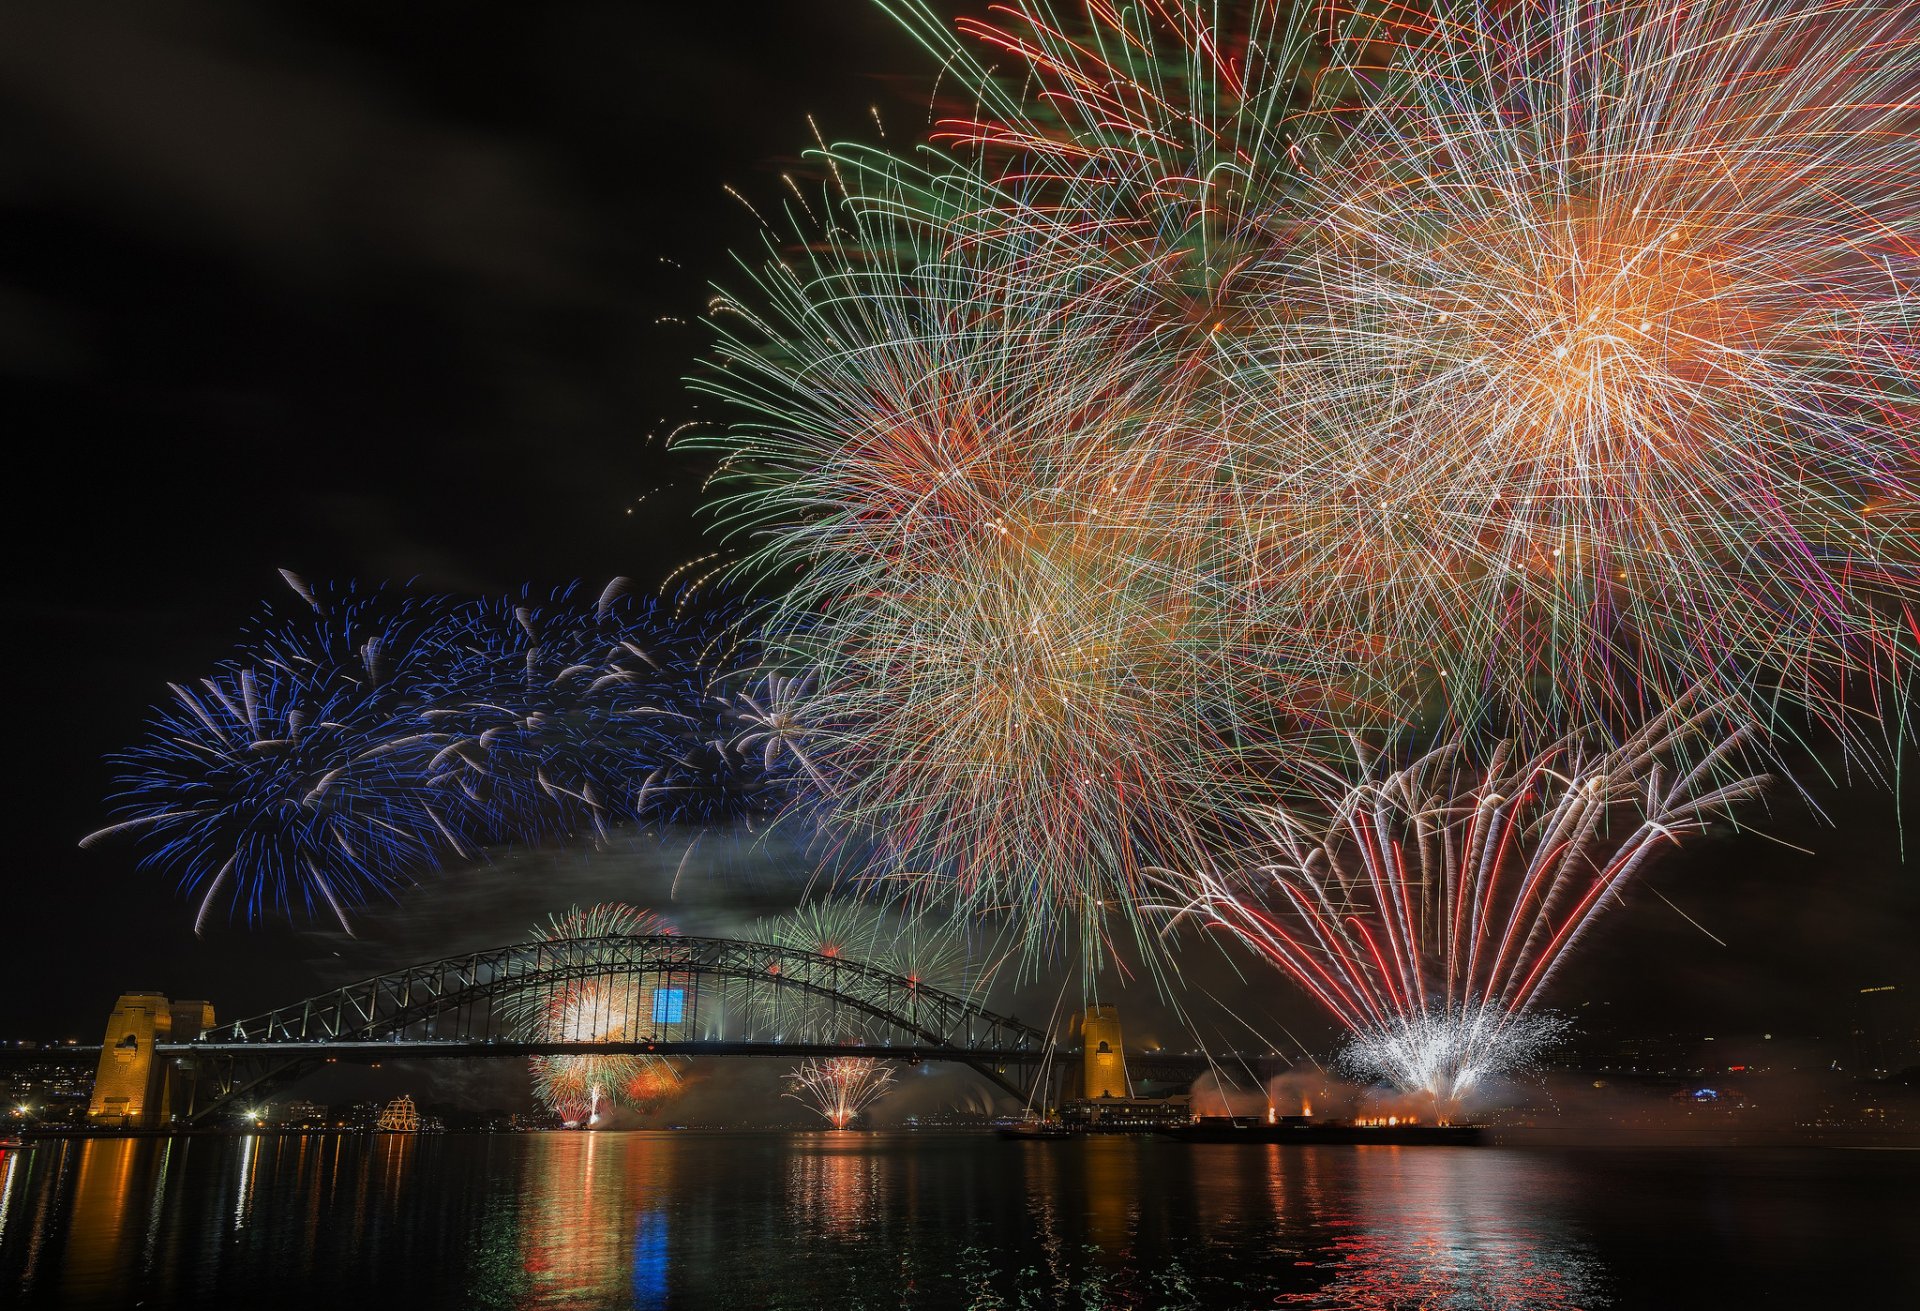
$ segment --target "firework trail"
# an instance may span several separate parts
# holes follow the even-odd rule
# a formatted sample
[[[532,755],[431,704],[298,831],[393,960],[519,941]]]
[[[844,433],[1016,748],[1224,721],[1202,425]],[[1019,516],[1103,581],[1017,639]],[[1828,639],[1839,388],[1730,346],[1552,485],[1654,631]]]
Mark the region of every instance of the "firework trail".
[[[966,994],[975,983],[959,932],[951,919],[898,914],[893,910],[848,897],[824,897],[808,901],[790,912],[761,922],[752,934],[756,941],[869,967],[917,985],[947,992]],[[837,983],[833,998],[778,987],[749,989],[746,1020],[760,1030],[791,1041],[840,1042],[893,1035],[889,1026],[858,1006],[840,1004],[843,998],[887,1010],[897,1001],[896,983],[849,972]]]
[[[1189,900],[1179,911],[1242,941],[1304,988],[1352,1034],[1349,1061],[1446,1107],[1488,1076],[1523,1061],[1556,1033],[1556,1022],[1532,1010],[1562,960],[1660,851],[1704,830],[1766,783],[1737,769],[1745,731],[1714,735],[1723,708],[1682,705],[1662,713],[1618,747],[1574,734],[1529,757],[1502,745],[1477,768],[1461,743],[1444,745],[1398,770],[1385,769],[1308,807],[1268,807],[1258,817],[1266,836],[1256,869],[1232,881],[1205,870],[1176,885]]]
[[[463,822],[425,782],[436,744],[420,720],[419,678],[435,652],[430,607],[384,589],[315,589],[295,580],[306,609],[284,617],[269,609],[250,648],[195,684],[171,684],[172,700],[153,709],[144,742],[116,756],[115,823],[81,840],[84,847],[113,834],[132,834],[142,846],[141,865],[177,871],[183,890],[199,899],[195,929],[202,929],[222,896],[252,919],[280,909],[331,913],[346,927],[348,909],[392,892],[463,848],[448,836]]]
[[[502,1017],[519,1039],[531,1042],[624,1042],[641,1040],[650,1033],[648,999],[631,976],[610,971],[602,977],[591,974],[598,939],[673,934],[673,926],[653,912],[618,903],[601,903],[585,909],[575,907],[535,928],[529,940],[539,942],[581,941],[581,956],[563,987],[533,989],[507,997],[501,1004]],[[566,1124],[592,1125],[613,1105],[647,1112],[679,1094],[680,1073],[669,1059],[641,1054],[567,1055],[531,1057],[530,1071],[536,1096]]]
[[[1233,424],[1250,432],[1313,429],[1323,450],[1303,511],[1295,482],[1272,495],[1273,546],[1291,559],[1355,561],[1340,583],[1372,631],[1408,635],[1399,649],[1468,723],[1488,701],[1514,719],[1628,721],[1701,686],[1763,717],[1782,695],[1833,721],[1875,699],[1879,678],[1914,647],[1916,291],[1920,289],[1920,10],[1901,2],[1491,5],[1416,27],[1354,24],[1390,52],[1362,109],[1340,116],[1341,138],[1310,172],[1302,202],[1320,239],[1298,248],[1281,282],[1294,290],[1251,329],[1261,340],[1233,397]],[[1275,484],[1292,479],[1291,456],[1275,465]]]
[[[82,841],[127,833],[142,846],[141,866],[170,870],[198,901],[197,929],[223,900],[251,920],[279,911],[330,913],[348,927],[350,912],[445,864],[478,861],[488,845],[605,836],[613,824],[714,826],[777,813],[787,797],[791,767],[761,768],[769,744],[734,747],[731,735],[752,731],[728,706],[745,666],[728,612],[627,595],[616,582],[597,597],[568,587],[541,601],[522,596],[469,601],[383,589],[316,587],[286,575],[302,604],[285,614],[269,606],[238,653],[197,684],[174,684],[172,701],[154,709],[143,742],[116,756],[114,823]]]
[[[890,1065],[874,1058],[856,1057],[834,1057],[805,1061],[786,1077],[789,1090],[786,1095],[817,1111],[835,1130],[843,1130],[894,1083],[895,1073]]]
[[[1103,903],[1130,909],[1145,867],[1199,851],[1232,808],[1234,754],[1279,722],[1304,750],[1333,665],[1353,642],[1296,621],[1284,652],[1235,586],[1234,504],[1216,488],[1219,435],[1156,403],[1157,386],[1091,325],[1066,326],[1045,289],[985,276],[964,252],[924,244],[930,228],[898,215],[936,203],[889,178],[864,176],[875,192],[831,197],[846,223],[816,234],[802,263],[774,256],[759,270],[758,301],[727,300],[718,370],[702,383],[744,416],[734,429],[687,440],[725,453],[718,510],[754,548],[742,571],[783,585],[761,619],[773,667],[807,672],[797,721],[808,728],[804,774],[840,831],[871,850],[874,868],[974,910],[1019,908],[1038,937]]]

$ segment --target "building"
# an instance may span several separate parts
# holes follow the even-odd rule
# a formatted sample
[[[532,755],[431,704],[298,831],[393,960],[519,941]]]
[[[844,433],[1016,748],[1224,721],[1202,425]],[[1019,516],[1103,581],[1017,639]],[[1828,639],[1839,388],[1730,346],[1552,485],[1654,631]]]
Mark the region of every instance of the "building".
[[[1127,1078],[1117,1006],[1097,1003],[1088,1006],[1083,1021],[1083,1098],[1090,1100],[1105,1098],[1126,1098],[1132,1094]]]
[[[1915,1041],[1916,1027],[1910,997],[1893,984],[1879,984],[1859,988],[1852,1002],[1849,1024],[1852,1068],[1862,1078],[1883,1078],[1920,1064],[1920,1044]]]
[[[171,1001],[159,992],[141,991],[122,994],[108,1020],[88,1111],[88,1123],[105,1128],[158,1128],[172,1122],[179,1077],[173,1063],[157,1059],[156,1044],[192,1041],[214,1025],[213,1005],[203,1001]]]
[[[1108,1097],[1067,1101],[1061,1108],[1061,1122],[1072,1130],[1093,1133],[1149,1133],[1157,1130],[1190,1124],[1193,1119],[1189,1097],[1183,1095],[1163,1098]]]
[[[67,1054],[61,1045],[21,1042],[1,1045],[9,1048],[8,1059],[0,1068],[0,1110],[11,1128],[24,1124],[47,1125],[76,1125],[86,1122],[96,1063],[92,1057]]]
[[[328,1123],[328,1107],[311,1101],[295,1099],[286,1102],[275,1117],[276,1122],[284,1126],[323,1127]]]

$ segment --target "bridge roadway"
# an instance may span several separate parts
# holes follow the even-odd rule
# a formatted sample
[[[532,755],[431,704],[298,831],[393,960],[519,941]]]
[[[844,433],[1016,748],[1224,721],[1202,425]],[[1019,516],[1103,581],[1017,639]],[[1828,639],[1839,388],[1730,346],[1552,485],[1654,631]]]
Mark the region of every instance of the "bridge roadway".
[[[860,1057],[916,1063],[925,1060],[1030,1064],[1050,1055],[1030,1049],[961,1049],[927,1044],[912,1046],[706,1040],[656,1041],[528,1041],[482,1039],[410,1040],[360,1040],[157,1043],[153,1049],[158,1057],[256,1057],[264,1055],[292,1060],[311,1057],[365,1064],[389,1059],[631,1055],[789,1058]]]

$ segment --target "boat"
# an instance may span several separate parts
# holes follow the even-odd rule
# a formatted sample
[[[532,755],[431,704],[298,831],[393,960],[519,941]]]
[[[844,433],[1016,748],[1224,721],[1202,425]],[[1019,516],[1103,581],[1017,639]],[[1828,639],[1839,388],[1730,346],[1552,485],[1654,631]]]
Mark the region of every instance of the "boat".
[[[1048,1121],[1035,1118],[997,1122],[994,1127],[997,1137],[1010,1140],[1050,1140],[1071,1137],[1074,1133],[1069,1127],[1056,1121]]]
[[[404,1094],[390,1101],[378,1117],[375,1128],[378,1133],[418,1133],[421,1128],[421,1118],[411,1096]]]
[[[1298,1145],[1472,1146],[1484,1142],[1486,1126],[1470,1124],[1429,1124],[1392,1118],[1383,1120],[1314,1120],[1304,1116],[1282,1116],[1263,1121],[1237,1117],[1203,1117],[1190,1124],[1161,1130],[1162,1135],[1187,1142]]]
[[[32,1146],[25,1139],[16,1136],[0,1138],[0,1151],[13,1150],[24,1150]]]

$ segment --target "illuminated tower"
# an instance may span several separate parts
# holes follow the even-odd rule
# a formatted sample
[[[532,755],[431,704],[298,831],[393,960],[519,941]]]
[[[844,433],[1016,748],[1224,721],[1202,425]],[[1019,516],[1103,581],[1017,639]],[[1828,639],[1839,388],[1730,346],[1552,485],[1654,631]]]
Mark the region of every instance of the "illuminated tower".
[[[159,992],[131,992],[121,995],[107,1024],[88,1113],[89,1123],[104,1127],[135,1128],[164,1125],[167,1112],[163,1066],[154,1057],[154,1043],[171,1039],[173,1014],[168,999]]]
[[[1112,1004],[1091,1004],[1087,1009],[1083,1023],[1083,1096],[1088,1099],[1108,1097],[1124,1098],[1130,1096],[1122,1048],[1121,1029],[1116,1006]]]
[[[170,1001],[159,992],[132,992],[121,995],[107,1024],[88,1113],[90,1124],[113,1128],[150,1128],[166,1126],[172,1113],[173,1076],[169,1063],[155,1058],[155,1044],[192,1041],[214,1025],[214,1009],[207,1001]]]

